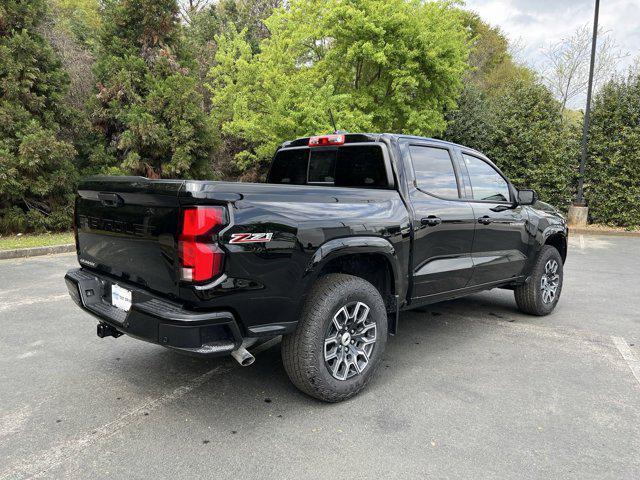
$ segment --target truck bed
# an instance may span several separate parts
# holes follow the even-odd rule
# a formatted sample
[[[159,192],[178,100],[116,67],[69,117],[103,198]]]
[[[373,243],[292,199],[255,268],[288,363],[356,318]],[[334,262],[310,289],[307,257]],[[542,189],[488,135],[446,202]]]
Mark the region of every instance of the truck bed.
[[[354,236],[373,237],[385,242],[403,264],[408,264],[409,238],[409,223],[407,211],[397,191],[389,189],[376,189],[206,181],[154,180],[139,177],[97,177],[88,177],[80,186],[76,206],[77,244],[80,264],[85,268],[138,286],[182,305],[187,309],[212,310],[224,306],[233,310],[246,330],[254,334],[277,333],[295,321],[307,283],[313,280],[308,273],[320,248],[328,242]],[[183,211],[196,205],[222,206],[228,211],[228,224],[213,239],[224,255],[223,273],[203,284],[181,281],[178,248],[180,219]],[[268,235],[268,242],[231,243],[237,234]],[[260,325],[260,330],[252,331],[254,325]]]

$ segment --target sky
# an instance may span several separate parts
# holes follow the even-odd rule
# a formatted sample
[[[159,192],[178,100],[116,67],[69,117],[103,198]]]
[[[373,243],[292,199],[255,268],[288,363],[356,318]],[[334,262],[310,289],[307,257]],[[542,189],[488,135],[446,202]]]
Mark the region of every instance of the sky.
[[[521,48],[518,57],[534,68],[539,69],[544,61],[540,51],[545,47],[571,35],[579,26],[588,24],[592,27],[595,0],[466,0],[466,8],[477,12],[488,23],[499,26],[511,41],[516,41]],[[611,34],[622,51],[630,55],[620,63],[618,70],[625,71],[635,58],[640,57],[640,0],[600,0],[599,25]]]

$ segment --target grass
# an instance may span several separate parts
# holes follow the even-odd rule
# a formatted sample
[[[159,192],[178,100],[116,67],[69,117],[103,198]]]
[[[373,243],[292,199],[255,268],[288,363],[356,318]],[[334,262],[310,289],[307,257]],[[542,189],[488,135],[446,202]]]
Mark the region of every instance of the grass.
[[[38,235],[27,234],[19,235],[12,235],[0,236],[0,250],[6,250],[44,246],[53,246],[74,243],[74,237],[72,232],[68,232],[64,233],[50,233]]]

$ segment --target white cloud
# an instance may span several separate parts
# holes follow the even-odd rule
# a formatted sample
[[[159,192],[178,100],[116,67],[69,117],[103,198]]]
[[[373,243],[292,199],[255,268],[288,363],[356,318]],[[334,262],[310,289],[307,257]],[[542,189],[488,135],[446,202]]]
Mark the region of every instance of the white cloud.
[[[466,0],[467,9],[475,11],[488,23],[499,26],[512,41],[518,42],[524,47],[521,55],[526,62],[535,68],[539,67],[542,61],[541,50],[546,46],[571,35],[577,27],[586,24],[592,25],[595,0]],[[640,0],[605,0],[600,3],[599,25],[611,34],[623,51],[629,53],[629,57],[619,65],[619,70],[625,70],[635,58],[640,56]]]

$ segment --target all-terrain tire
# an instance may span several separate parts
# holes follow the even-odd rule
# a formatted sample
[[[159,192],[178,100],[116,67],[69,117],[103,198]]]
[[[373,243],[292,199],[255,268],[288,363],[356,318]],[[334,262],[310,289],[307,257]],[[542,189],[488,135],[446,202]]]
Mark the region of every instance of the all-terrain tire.
[[[378,290],[370,283],[359,277],[343,274],[330,274],[320,278],[313,287],[303,307],[303,313],[295,331],[283,337],[281,350],[284,367],[293,384],[302,391],[313,397],[328,402],[337,402],[345,400],[357,394],[366,386],[374,375],[385,350],[387,335],[387,314],[383,300]],[[325,338],[334,321],[334,317],[345,305],[352,305],[360,301],[369,307],[368,316],[369,325],[375,322],[376,332],[376,339],[368,358],[368,362],[361,372],[343,380],[335,378],[325,360]]]
[[[556,248],[549,245],[544,245],[538,255],[528,282],[515,288],[514,291],[515,299],[519,310],[525,313],[533,315],[542,316],[547,315],[554,310],[559,300],[562,289],[563,275],[563,264],[561,256]],[[547,275],[549,266],[554,266],[554,261],[557,266],[556,273],[558,277],[558,282],[553,299],[545,302],[543,289],[541,285],[543,282],[543,276]]]

